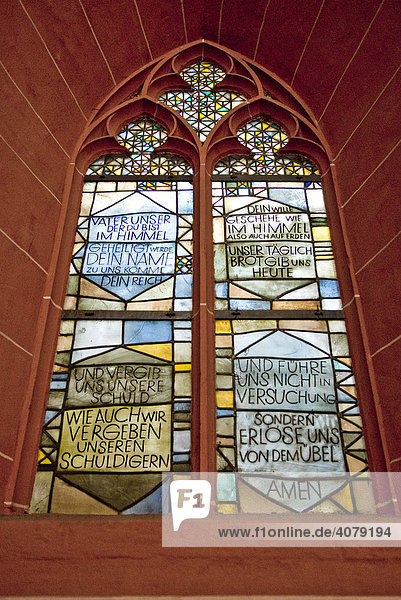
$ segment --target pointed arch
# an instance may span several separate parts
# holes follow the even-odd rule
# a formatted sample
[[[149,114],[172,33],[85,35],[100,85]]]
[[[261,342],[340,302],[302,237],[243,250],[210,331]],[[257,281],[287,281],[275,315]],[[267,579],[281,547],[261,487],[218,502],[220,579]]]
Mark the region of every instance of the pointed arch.
[[[340,282],[345,297],[357,296],[357,290],[347,268],[347,241],[344,237],[341,219],[335,199],[335,174],[330,167],[331,153],[323,132],[308,107],[290,90],[289,86],[255,63],[215,43],[199,41],[182,47],[153,62],[128,78],[109,95],[88,122],[76,148],[72,167],[66,180],[65,195],[68,200],[61,218],[54,249],[47,291],[58,307],[62,306],[81,194],[83,174],[91,162],[102,154],[125,153],[115,139],[119,131],[129,122],[141,117],[149,117],[164,126],[168,133],[168,140],[156,151],[178,154],[192,165],[194,172],[195,210],[199,220],[195,227],[199,233],[195,243],[196,269],[207,274],[202,285],[194,289],[195,335],[199,340],[199,362],[194,371],[198,380],[196,389],[206,397],[214,394],[214,365],[210,357],[214,349],[213,288],[211,284],[212,250],[207,241],[211,236],[210,206],[206,200],[211,189],[210,176],[216,163],[223,158],[232,154],[246,154],[250,151],[238,142],[237,130],[251,119],[262,116],[275,122],[286,131],[289,137],[289,143],[279,151],[283,154],[301,154],[317,164],[321,173],[332,231]],[[180,76],[181,71],[199,58],[210,61],[226,71],[225,78],[216,89],[230,89],[243,95],[246,100],[220,119],[203,144],[184,118],[160,100],[161,95],[171,89],[188,90],[188,86]],[[33,457],[44,407],[49,370],[59,315],[51,311],[42,317],[42,350],[38,357],[36,383],[32,383],[31,426],[20,433],[25,437],[24,456],[10,481],[9,498],[27,498],[34,474]],[[376,414],[377,408],[372,390],[369,367],[361,350],[364,346],[357,306],[350,304],[348,322],[351,332],[351,349],[356,359],[358,377],[362,391],[362,409],[367,413]],[[214,462],[206,450],[214,436],[214,430],[209,426],[212,412],[209,404],[206,408],[199,395],[194,404],[198,426],[194,450],[199,457],[198,470],[213,470]],[[384,469],[385,461],[383,450],[378,444],[378,418],[366,419],[366,433],[372,465],[376,469]]]

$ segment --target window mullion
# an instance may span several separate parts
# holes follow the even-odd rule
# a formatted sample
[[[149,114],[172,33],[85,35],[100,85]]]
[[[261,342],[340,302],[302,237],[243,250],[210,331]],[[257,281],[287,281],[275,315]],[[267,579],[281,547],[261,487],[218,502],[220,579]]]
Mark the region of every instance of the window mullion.
[[[194,180],[194,268],[193,369],[193,413],[192,454],[193,460],[192,467],[194,471],[207,472],[215,471],[216,466],[214,449],[216,432],[215,419],[215,364],[214,349],[215,345],[214,328],[214,282],[211,199],[211,179],[201,158],[200,169]]]

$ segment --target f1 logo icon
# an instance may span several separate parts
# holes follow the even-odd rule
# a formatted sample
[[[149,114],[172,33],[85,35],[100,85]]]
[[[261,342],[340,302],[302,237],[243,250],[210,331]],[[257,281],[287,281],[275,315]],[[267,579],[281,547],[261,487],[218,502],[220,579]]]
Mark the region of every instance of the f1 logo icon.
[[[170,496],[173,521],[173,530],[177,531],[183,521],[190,518],[195,519],[205,518],[209,515],[211,498],[211,485],[209,481],[203,480],[189,480],[176,480],[170,483]]]

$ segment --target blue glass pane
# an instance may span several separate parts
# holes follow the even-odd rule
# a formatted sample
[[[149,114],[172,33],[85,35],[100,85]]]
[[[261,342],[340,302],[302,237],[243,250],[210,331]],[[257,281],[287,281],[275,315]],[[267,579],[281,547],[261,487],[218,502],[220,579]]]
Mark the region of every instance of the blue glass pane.
[[[271,302],[267,301],[261,301],[234,299],[230,299],[230,310],[270,310],[271,306]]]
[[[52,381],[50,388],[52,390],[57,390],[57,389],[61,390],[66,388],[66,381]]]
[[[188,462],[189,460],[189,453],[183,453],[181,454],[175,454],[173,457],[173,462],[175,463],[184,462]]]
[[[232,416],[234,415],[234,411],[231,409],[217,409],[217,416],[220,417],[228,416]]]
[[[339,402],[355,402],[356,404],[356,399],[355,399],[351,396],[347,394],[343,391],[339,389],[337,392]]]
[[[191,406],[191,403],[189,402],[176,402],[174,405],[174,411],[186,411],[190,410]]]
[[[215,289],[216,297],[219,298],[227,298],[228,288],[228,284],[226,283],[216,283],[215,285]]]
[[[334,360],[334,367],[336,370],[345,371],[351,371],[351,369],[350,367],[343,363],[337,362],[339,361]]]
[[[323,298],[336,298],[340,297],[338,282],[336,280],[324,279],[319,280],[320,293]]]
[[[45,416],[45,424],[46,424],[58,414],[58,411],[46,411]]]
[[[124,328],[124,344],[160,343],[170,341],[172,340],[172,323],[167,321],[126,321]]]
[[[273,200],[275,200],[283,203],[300,209],[307,210],[307,208],[304,190],[300,188],[298,189],[290,189],[279,188],[275,189],[269,189],[269,197]]]
[[[359,408],[358,405],[355,405],[355,406],[346,411],[344,411],[344,416],[359,416],[360,414]]]
[[[193,211],[192,206],[193,203],[192,198],[192,191],[182,191],[178,193],[178,212],[182,214],[192,214]]]
[[[190,311],[192,308],[192,300],[190,299],[179,299],[179,298],[174,300],[174,309],[178,311]]]
[[[177,275],[175,283],[175,293],[176,297],[181,298],[192,298],[192,275]]]
[[[162,487],[159,487],[152,493],[144,499],[139,502],[132,507],[126,510],[121,514],[156,514],[162,512]]]
[[[73,256],[76,258],[82,258],[84,255],[85,248],[83,247]]]

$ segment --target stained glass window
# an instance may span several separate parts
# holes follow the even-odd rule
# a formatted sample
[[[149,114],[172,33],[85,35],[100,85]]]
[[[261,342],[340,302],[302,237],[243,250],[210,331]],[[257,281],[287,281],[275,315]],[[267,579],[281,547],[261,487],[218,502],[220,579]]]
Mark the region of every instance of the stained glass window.
[[[190,91],[168,91],[158,99],[180,113],[196,131],[201,141],[204,141],[216,123],[235,106],[245,101],[245,97],[233,91],[223,91],[215,89],[217,84],[224,79],[225,73],[219,68],[208,62],[203,61],[194,64],[182,71],[181,77],[192,86]]]
[[[192,263],[192,183],[176,177],[174,166],[181,165],[179,173],[190,173],[190,167],[182,158],[171,156],[163,162],[152,153],[166,138],[165,130],[150,119],[141,119],[127,125],[117,137],[130,153],[122,168],[117,168],[117,159],[104,157],[90,166],[84,188],[57,351],[39,454],[38,470],[31,507],[32,512],[62,512],[106,514],[131,514],[160,512],[162,471],[190,470],[191,360]],[[164,173],[169,175],[167,182],[159,179]],[[125,175],[133,175],[134,179],[120,178]],[[156,174],[157,180],[148,179]]]
[[[39,464],[30,511],[119,514],[160,513],[162,472],[190,471],[192,395],[200,390],[191,390],[192,316],[193,272],[193,234],[200,236],[201,226],[194,233],[192,168],[183,157],[159,151],[168,136],[166,128],[146,116],[128,123],[116,137],[126,153],[101,156],[91,164],[86,175],[55,362],[39,453]],[[227,156],[216,164],[212,179],[212,197],[199,199],[199,207],[212,202],[213,240],[206,240],[214,250],[216,353],[218,510],[224,514],[251,509],[262,496],[270,513],[292,509],[281,498],[266,494],[258,474],[285,472],[289,477],[317,471],[363,473],[368,467],[329,230],[318,168],[308,158],[278,153],[288,141],[287,133],[269,118],[251,118],[238,131],[238,140],[252,151],[250,156]],[[190,90],[167,91],[158,99],[172,112],[177,111],[203,141],[229,111],[240,110],[245,97],[236,92],[222,89],[225,71],[210,62],[201,59],[180,73]],[[300,503],[296,510],[354,511],[353,481],[345,487],[327,485],[318,500]],[[212,283],[213,276],[198,272],[196,286]],[[232,477],[236,470],[247,476],[237,484]]]
[[[169,182],[127,182],[107,181],[87,182],[84,188],[81,214],[78,225],[65,307],[71,310],[173,310],[190,310],[192,291],[192,183],[174,180]]]
[[[258,120],[245,125],[238,134],[241,141],[252,149],[251,158],[231,157],[217,164],[214,174],[221,177],[213,185],[216,310],[223,318],[216,321],[217,466],[221,472],[220,511],[231,513],[262,505],[271,512],[294,510],[294,502],[277,494],[267,493],[268,480],[256,477],[258,473],[284,473],[288,475],[322,472],[335,473],[352,472],[357,474],[367,470],[367,460],[344,321],[324,201],[316,167],[309,161],[292,158],[287,161],[274,153],[287,141],[284,132],[274,123]],[[356,508],[350,485],[330,483],[309,501],[296,502],[296,510],[310,510],[316,506],[325,511],[353,512]],[[235,483],[228,473],[237,471],[248,474]],[[254,493],[260,502],[249,502]],[[264,182],[260,175],[270,176]]]
[[[309,160],[301,156],[291,157],[279,155],[275,153],[289,140],[287,134],[275,123],[262,119],[258,119],[249,122],[239,129],[238,134],[239,141],[252,150],[252,156],[229,156],[218,162],[213,173],[217,175],[243,174],[248,175],[318,175],[317,167]]]
[[[87,172],[87,177],[94,176],[106,177],[111,176],[116,177],[130,175],[149,175],[160,176],[189,175],[193,173],[190,166],[182,157],[171,154],[154,154],[153,150],[167,140],[167,130],[150,118],[141,118],[127,125],[117,137],[119,142],[130,151],[130,155],[103,155],[92,163]],[[141,188],[151,187],[152,183],[142,182],[138,184]]]
[[[213,191],[216,297],[216,308],[220,310],[317,309],[341,310],[341,304],[321,186],[318,182],[274,181],[214,182]]]

